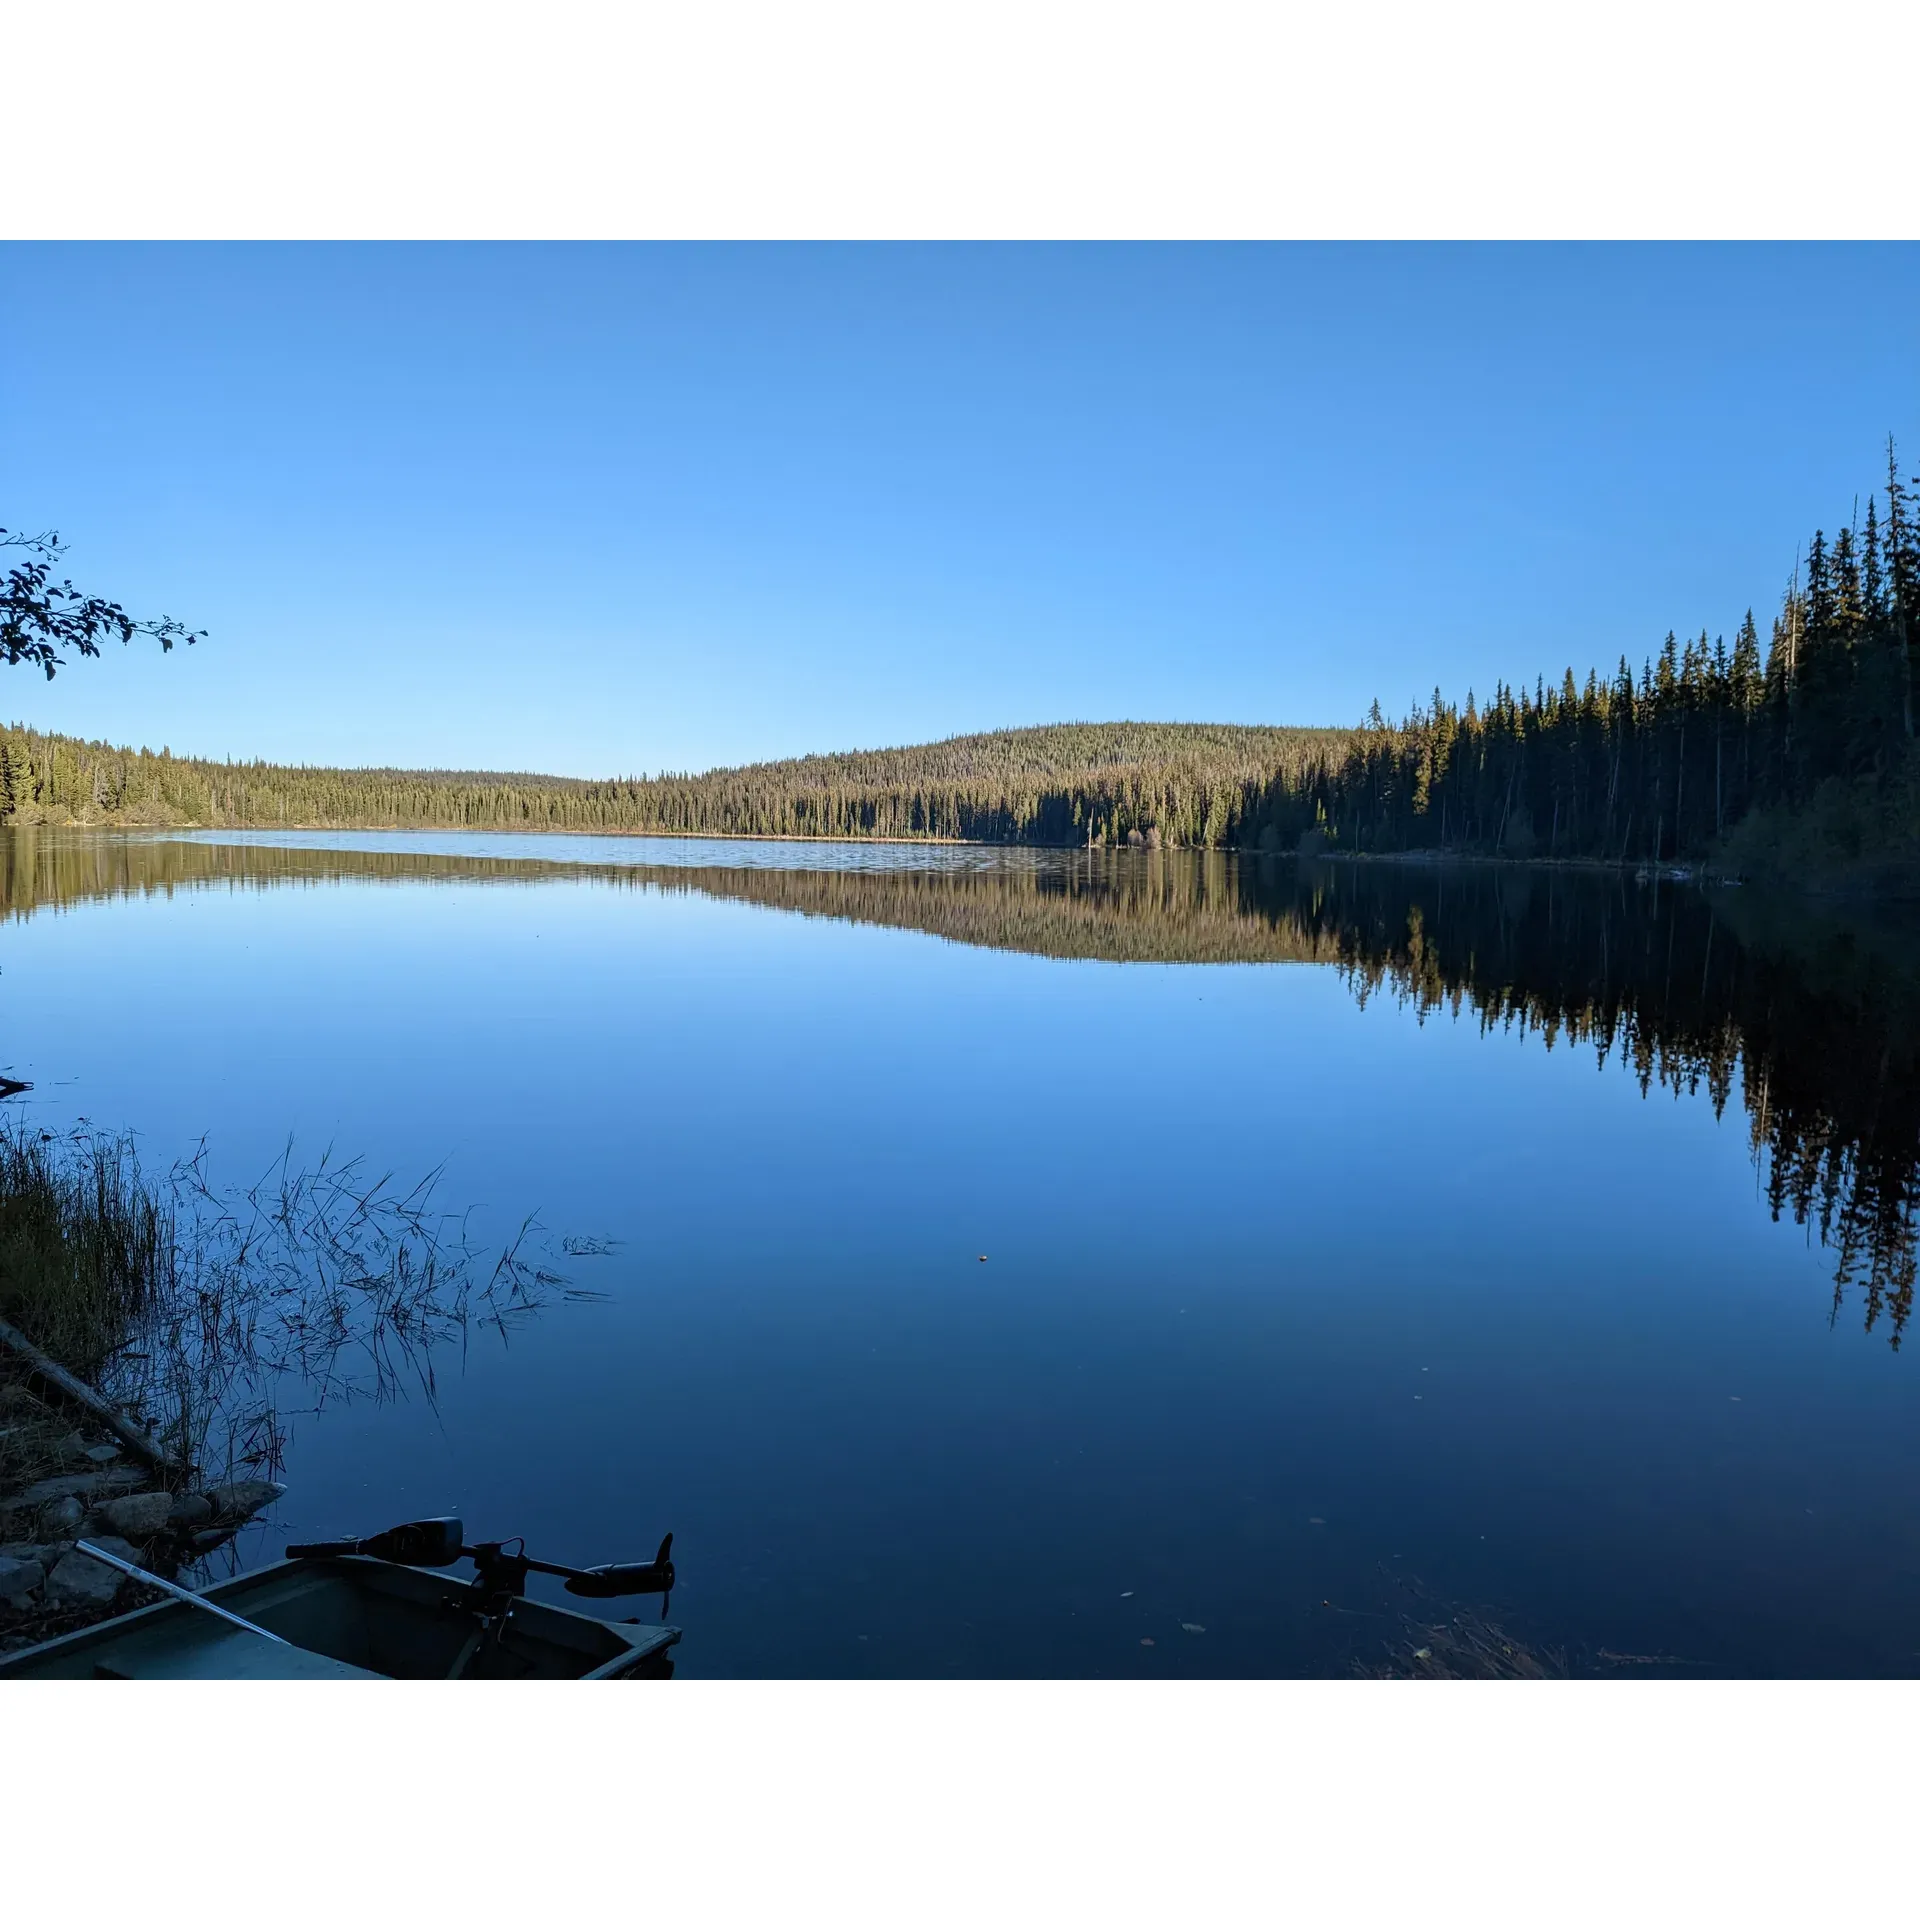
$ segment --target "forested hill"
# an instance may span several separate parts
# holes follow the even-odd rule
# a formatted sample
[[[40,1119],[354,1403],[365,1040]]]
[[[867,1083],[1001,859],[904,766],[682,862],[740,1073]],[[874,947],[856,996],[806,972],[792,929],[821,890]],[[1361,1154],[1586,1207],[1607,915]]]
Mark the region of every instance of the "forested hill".
[[[1310,769],[1338,757],[1353,736],[1345,729],[1119,723],[1040,727],[969,735],[922,746],[822,755],[687,775],[591,782],[540,775],[326,769],[198,760],[10,728],[0,733],[0,818],[10,823],[272,827],[414,827],[945,839],[1052,844],[1140,841],[1217,846],[1240,841],[1265,796],[1296,792]]]

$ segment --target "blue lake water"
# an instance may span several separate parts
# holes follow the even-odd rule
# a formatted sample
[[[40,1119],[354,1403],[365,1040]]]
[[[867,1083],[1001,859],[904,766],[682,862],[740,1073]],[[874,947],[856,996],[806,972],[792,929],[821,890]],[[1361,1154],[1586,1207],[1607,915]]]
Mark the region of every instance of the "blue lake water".
[[[206,1145],[216,1180],[335,1150],[410,1179],[444,1162],[441,1197],[502,1243],[526,1217],[611,1251],[555,1262],[604,1298],[558,1303],[435,1361],[438,1394],[336,1405],[291,1425],[286,1494],[245,1554],[441,1511],[563,1561],[643,1557],[675,1530],[681,1675],[1336,1675],[1381,1660],[1423,1620],[1468,1608],[1594,1672],[1790,1675],[1920,1673],[1920,1398],[1899,1335],[1911,1270],[1911,1017],[1898,934],[1835,930],[1659,883],[1325,868],[1201,855],[443,835],[57,836],[12,836],[0,950],[0,1069],[35,1084],[6,1108],[48,1127],[133,1128],[150,1166]],[[1768,1198],[1779,1139],[1881,1182],[1825,1235]],[[1653,1057],[1705,1033],[1729,1065],[1643,1081],[1624,1027],[1604,1057],[1579,1027],[1591,979]],[[1868,1068],[1891,1080],[1856,1118]]]

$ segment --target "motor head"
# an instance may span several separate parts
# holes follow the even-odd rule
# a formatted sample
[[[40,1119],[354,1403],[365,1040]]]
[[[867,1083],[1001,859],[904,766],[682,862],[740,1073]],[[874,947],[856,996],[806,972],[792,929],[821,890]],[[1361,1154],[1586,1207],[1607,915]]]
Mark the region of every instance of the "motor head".
[[[365,1539],[291,1545],[286,1550],[289,1559],[324,1558],[358,1555],[375,1558],[394,1564],[419,1567],[439,1567],[451,1565],[463,1555],[463,1526],[458,1518],[444,1516],[405,1523]]]

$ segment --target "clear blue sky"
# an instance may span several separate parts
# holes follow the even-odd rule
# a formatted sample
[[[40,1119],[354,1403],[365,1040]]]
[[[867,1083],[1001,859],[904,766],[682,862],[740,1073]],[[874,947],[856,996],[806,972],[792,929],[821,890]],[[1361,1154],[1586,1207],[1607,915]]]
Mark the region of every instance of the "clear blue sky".
[[[12,668],[0,715],[119,741],[236,757],[621,774],[1074,718],[1343,722],[1426,695],[1650,652],[1667,629],[1730,631],[1749,602],[1767,613],[1807,532],[1837,523],[1879,478],[1890,429],[1920,465],[1920,247],[569,248],[0,247],[0,525],[61,530],[77,583],[211,630],[191,654],[115,653],[45,682]]]

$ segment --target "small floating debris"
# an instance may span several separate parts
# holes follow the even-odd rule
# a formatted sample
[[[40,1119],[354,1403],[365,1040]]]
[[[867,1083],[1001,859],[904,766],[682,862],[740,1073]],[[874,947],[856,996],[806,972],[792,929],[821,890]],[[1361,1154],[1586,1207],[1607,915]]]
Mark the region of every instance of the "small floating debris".
[[[1204,1635],[1207,1630],[1203,1625],[1191,1622],[1181,1622],[1182,1631],[1191,1635]]]
[[[1139,1643],[1142,1647],[1152,1648],[1156,1644],[1153,1638],[1149,1637],[1143,1637]]]
[[[1125,1590],[1120,1596],[1122,1599],[1134,1597],[1134,1590]]]

